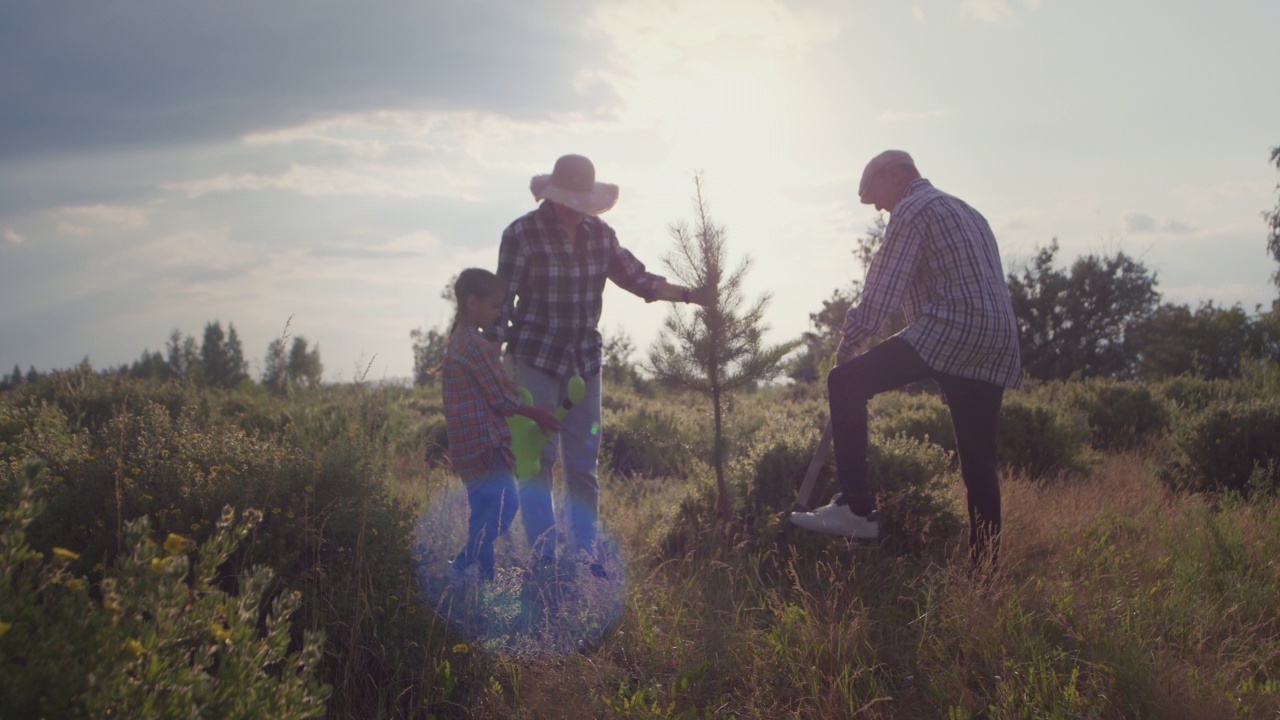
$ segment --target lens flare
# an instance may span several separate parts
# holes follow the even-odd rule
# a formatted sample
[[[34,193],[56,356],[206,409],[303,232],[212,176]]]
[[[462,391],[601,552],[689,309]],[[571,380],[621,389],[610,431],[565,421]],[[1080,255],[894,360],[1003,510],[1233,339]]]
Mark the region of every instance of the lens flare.
[[[595,558],[568,552],[564,540],[568,514],[563,503],[557,503],[557,525],[561,534],[556,562],[532,564],[522,522],[518,516],[511,529],[496,541],[494,579],[482,580],[472,567],[460,574],[449,563],[465,542],[469,509],[465,491],[459,482],[437,495],[419,516],[415,529],[415,572],[424,600],[476,649],[522,657],[555,657],[588,648],[615,627],[629,590],[626,558],[602,524],[598,531]]]

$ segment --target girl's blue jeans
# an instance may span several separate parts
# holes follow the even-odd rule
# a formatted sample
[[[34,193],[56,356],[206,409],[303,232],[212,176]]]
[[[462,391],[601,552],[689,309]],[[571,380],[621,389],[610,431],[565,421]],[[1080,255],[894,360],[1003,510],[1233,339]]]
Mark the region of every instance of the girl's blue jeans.
[[[454,568],[462,570],[476,563],[481,577],[488,579],[494,576],[494,541],[507,530],[517,511],[519,503],[513,470],[508,464],[501,451],[495,450],[489,470],[480,476],[464,481],[470,508],[467,543],[453,562]]]

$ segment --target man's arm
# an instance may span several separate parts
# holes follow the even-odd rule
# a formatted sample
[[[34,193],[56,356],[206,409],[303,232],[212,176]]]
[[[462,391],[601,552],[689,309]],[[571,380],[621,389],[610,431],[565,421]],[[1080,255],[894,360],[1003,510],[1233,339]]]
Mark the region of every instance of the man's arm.
[[[842,341],[837,352],[837,362],[842,363],[864,352],[870,339],[892,312],[900,307],[913,278],[921,246],[924,240],[920,220],[917,216],[905,222],[890,226],[884,242],[872,260],[860,303],[849,310],[842,327]]]

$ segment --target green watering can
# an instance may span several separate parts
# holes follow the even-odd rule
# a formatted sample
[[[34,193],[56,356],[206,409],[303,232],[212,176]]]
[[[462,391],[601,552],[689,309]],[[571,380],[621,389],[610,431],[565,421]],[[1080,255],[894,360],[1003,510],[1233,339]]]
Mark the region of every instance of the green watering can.
[[[512,414],[507,420],[512,438],[511,446],[516,459],[515,473],[517,477],[532,477],[540,471],[540,455],[549,438],[537,425],[534,421],[522,415]],[[585,383],[581,377],[574,376],[569,379],[567,387],[567,397],[560,407],[554,410],[553,414],[557,420],[562,422],[569,409],[585,396]],[[533,405],[532,396],[528,389],[522,386],[517,388],[517,392],[524,405]]]

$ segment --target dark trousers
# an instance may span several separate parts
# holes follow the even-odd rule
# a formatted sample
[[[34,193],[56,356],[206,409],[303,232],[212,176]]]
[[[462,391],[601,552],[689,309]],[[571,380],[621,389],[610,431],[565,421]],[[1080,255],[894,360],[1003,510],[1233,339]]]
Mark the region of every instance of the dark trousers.
[[[949,407],[956,439],[962,477],[967,489],[971,558],[995,560],[998,554],[1001,519],[1001,507],[997,462],[997,426],[1004,388],[994,384],[957,377],[932,370],[906,341],[896,337],[875,346],[862,355],[834,368],[828,375],[828,393],[838,480],[842,494],[841,503],[847,503],[855,514],[866,516],[874,509],[878,483],[868,473],[868,401],[872,396],[919,380],[932,379],[938,383]]]
[[[515,516],[519,505],[517,489],[513,472],[500,453],[496,452],[490,470],[483,475],[464,482],[470,508],[467,543],[452,563],[460,571],[477,562],[480,575],[485,578],[493,578],[495,561],[494,540],[506,532]]]

